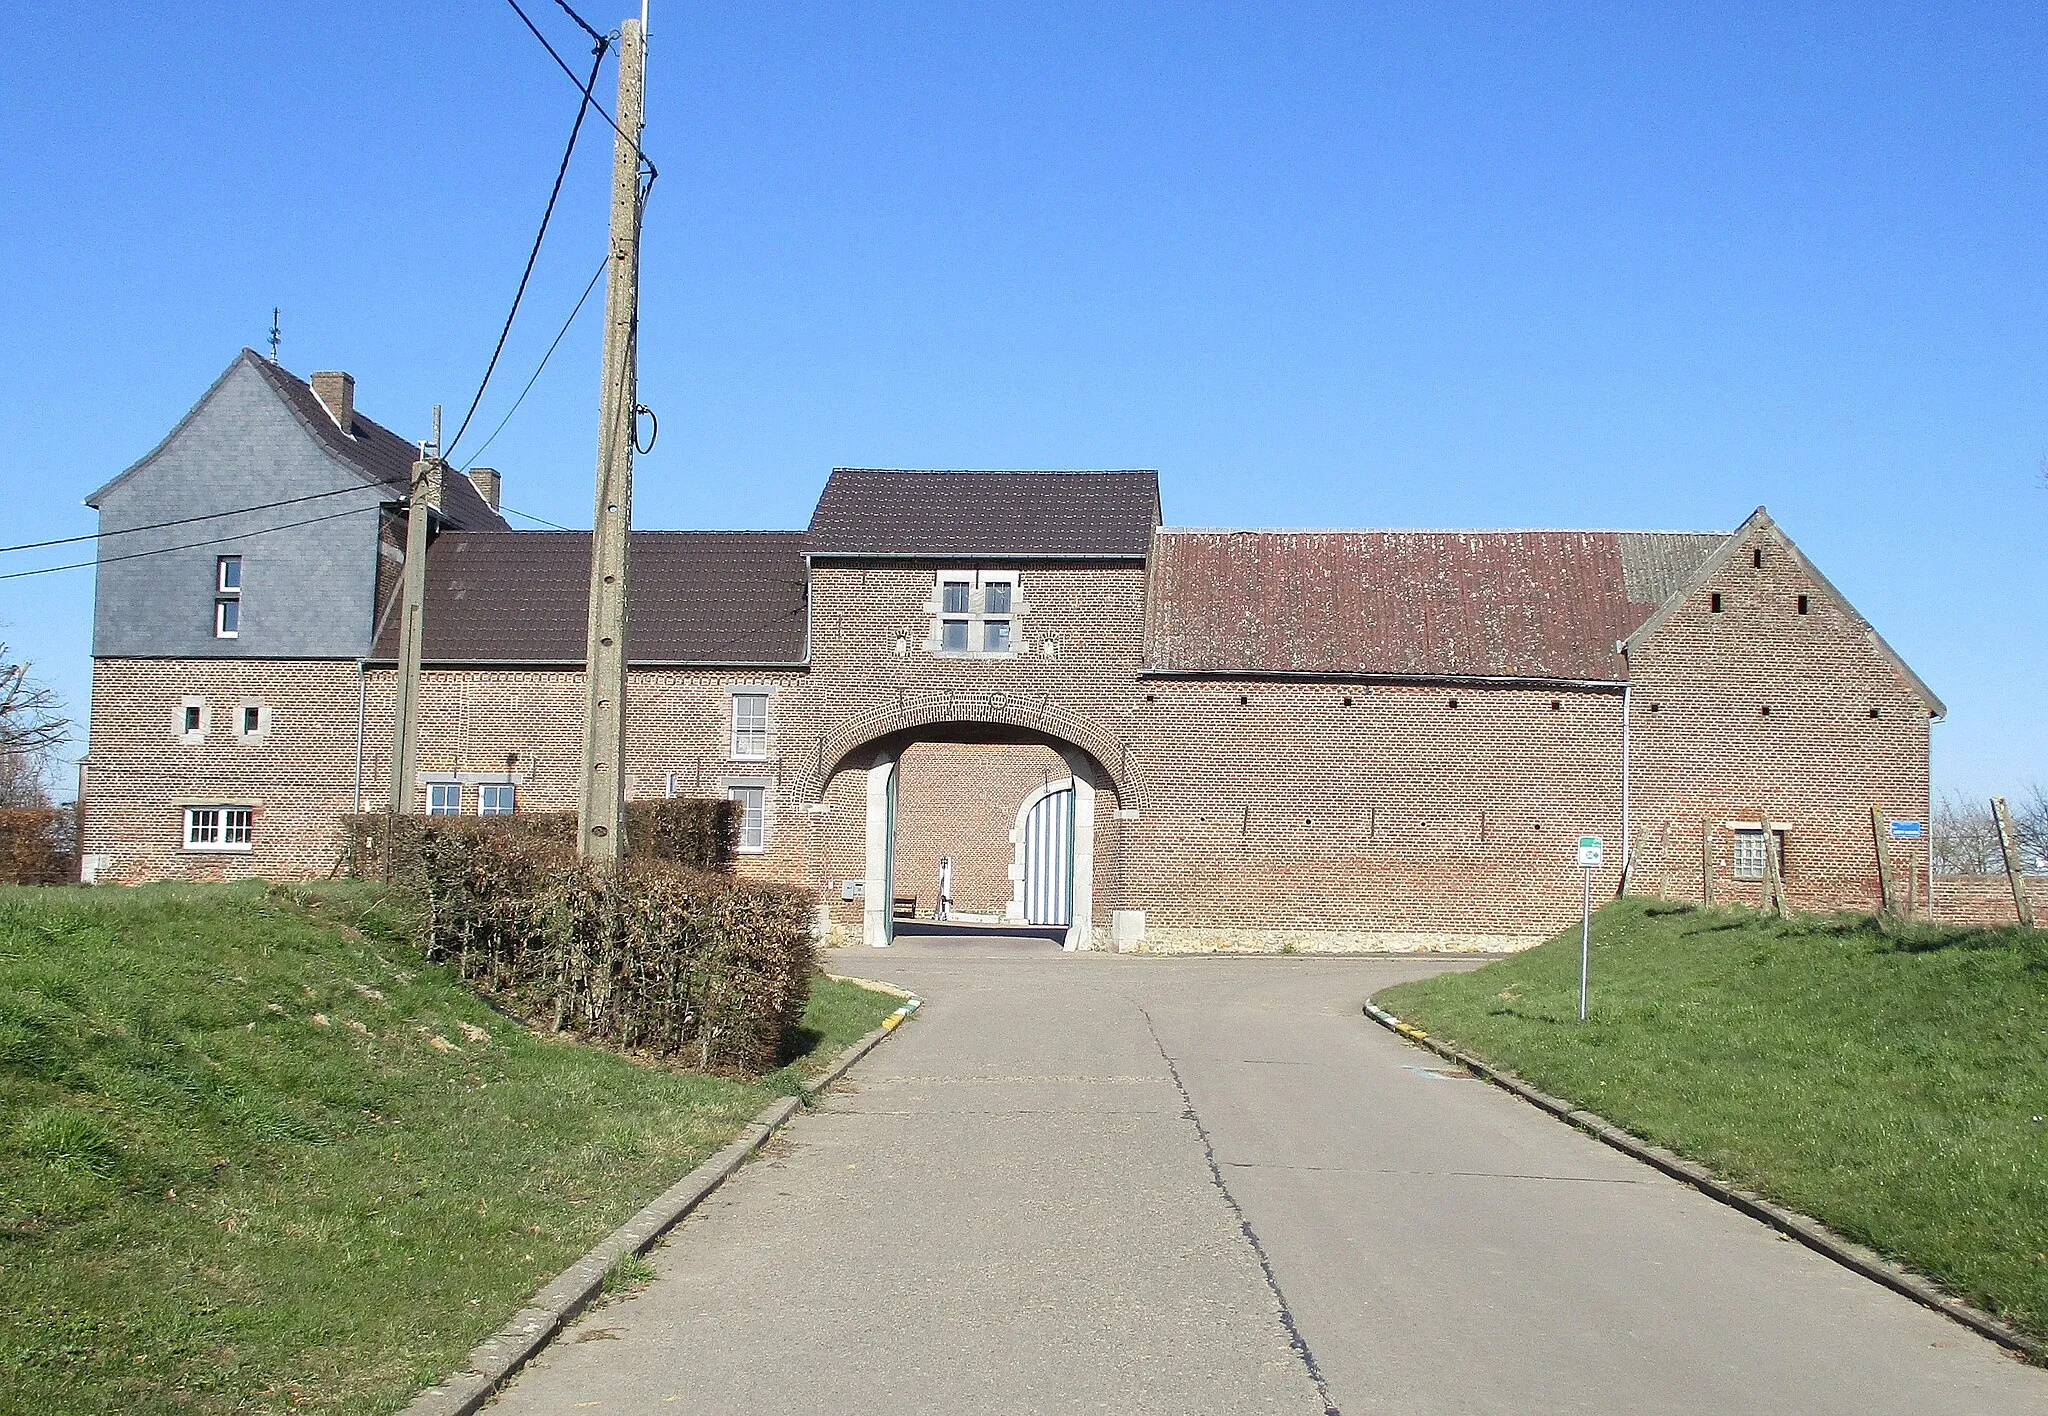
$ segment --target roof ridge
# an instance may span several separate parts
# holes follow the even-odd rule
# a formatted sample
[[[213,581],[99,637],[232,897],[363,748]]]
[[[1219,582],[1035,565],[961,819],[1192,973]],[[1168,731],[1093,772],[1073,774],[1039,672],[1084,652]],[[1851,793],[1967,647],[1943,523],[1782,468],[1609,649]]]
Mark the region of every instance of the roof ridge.
[[[1726,537],[1735,533],[1725,530],[1612,528],[1604,527],[1512,527],[1498,528],[1442,527],[1229,527],[1161,526],[1156,529],[1160,535],[1184,534],[1375,535],[1523,535],[1546,534],[1696,536]]]

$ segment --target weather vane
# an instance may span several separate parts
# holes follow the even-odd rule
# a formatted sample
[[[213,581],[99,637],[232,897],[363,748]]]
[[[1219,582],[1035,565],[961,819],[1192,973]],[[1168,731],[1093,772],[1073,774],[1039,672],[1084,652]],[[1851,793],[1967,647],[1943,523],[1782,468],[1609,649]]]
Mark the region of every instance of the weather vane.
[[[273,319],[269,334],[269,340],[271,351],[271,360],[274,365],[278,362],[279,347],[281,342],[280,320],[281,310],[274,306],[273,313]]]

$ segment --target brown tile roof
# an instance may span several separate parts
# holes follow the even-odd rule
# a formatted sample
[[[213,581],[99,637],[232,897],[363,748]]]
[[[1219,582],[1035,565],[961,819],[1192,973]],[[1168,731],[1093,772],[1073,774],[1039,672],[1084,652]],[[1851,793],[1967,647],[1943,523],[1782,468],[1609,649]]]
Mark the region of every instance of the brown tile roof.
[[[315,438],[368,480],[386,486],[398,499],[408,495],[417,446],[355,411],[352,430],[344,432],[308,384],[245,347],[240,356],[250,362],[293,409]],[[509,525],[487,504],[466,478],[456,474],[445,479],[443,513],[459,527],[470,530],[509,530]]]
[[[1107,557],[1141,559],[1147,555],[1160,506],[1156,471],[921,471],[838,468],[829,477],[809,525],[810,550],[816,555],[934,557]]]
[[[628,654],[634,664],[790,665],[805,660],[807,573],[802,532],[639,532],[631,533]],[[586,649],[590,532],[446,532],[435,538],[428,555],[426,622],[423,657],[427,662],[582,664]],[[397,653],[396,616],[386,613],[373,657],[391,661]]]
[[[1627,671],[1615,645],[1644,623],[1661,602],[1690,582],[1726,535],[1714,533],[1328,531],[1324,532],[1163,530],[1150,567],[1144,661],[1148,672],[1496,677],[1617,682]]]

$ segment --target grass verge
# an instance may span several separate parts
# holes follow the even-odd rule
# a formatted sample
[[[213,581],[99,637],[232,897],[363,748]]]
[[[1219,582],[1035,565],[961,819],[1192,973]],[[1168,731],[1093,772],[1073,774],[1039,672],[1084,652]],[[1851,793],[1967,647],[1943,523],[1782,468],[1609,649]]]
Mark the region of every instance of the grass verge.
[[[1579,930],[1478,970],[1394,986],[1374,1001],[1411,1023],[1651,1141],[1704,1163],[1725,1179],[1808,1215],[1928,1276],[2028,1334],[2048,1338],[2048,933],[1916,926],[1882,929],[1865,917],[1774,919],[1745,910],[1714,911],[1626,899],[1606,906],[1594,920],[1590,1021],[1577,1022]]]
[[[248,885],[86,890],[0,888],[0,1409],[74,1413],[389,1412],[453,1366],[553,1275],[736,1133],[771,1098],[793,1091],[898,1005],[895,997],[820,978],[814,990],[801,1055],[775,1075],[749,1082],[690,1074],[525,1030],[419,959],[372,886],[288,888]]]

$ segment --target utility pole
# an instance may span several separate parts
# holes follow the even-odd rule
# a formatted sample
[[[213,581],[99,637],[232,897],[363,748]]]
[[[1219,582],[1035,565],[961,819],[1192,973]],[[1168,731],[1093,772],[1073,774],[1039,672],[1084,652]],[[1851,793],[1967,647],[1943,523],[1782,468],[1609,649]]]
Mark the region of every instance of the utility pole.
[[[420,459],[414,464],[412,483],[407,505],[407,536],[403,572],[397,692],[392,744],[390,793],[387,815],[412,813],[419,730],[419,688],[422,664],[427,550],[431,517],[443,499],[445,467],[439,456],[439,411],[436,407],[436,443],[420,448]]]
[[[639,138],[644,125],[645,21],[629,19],[622,24],[602,379],[595,504],[591,552],[586,671],[586,716],[578,845],[584,859],[613,864],[623,856],[623,743],[627,653],[627,584],[631,514],[631,476],[637,402],[636,361],[640,230],[642,209]]]

